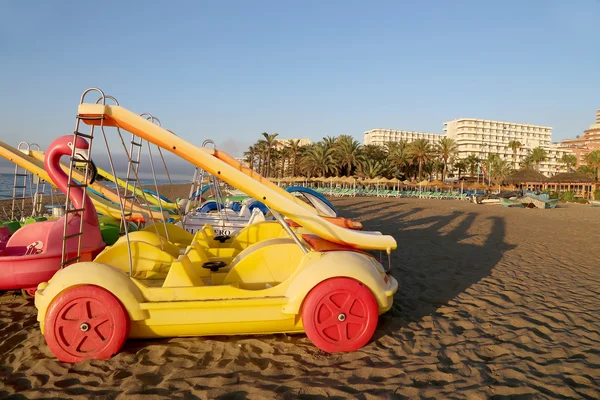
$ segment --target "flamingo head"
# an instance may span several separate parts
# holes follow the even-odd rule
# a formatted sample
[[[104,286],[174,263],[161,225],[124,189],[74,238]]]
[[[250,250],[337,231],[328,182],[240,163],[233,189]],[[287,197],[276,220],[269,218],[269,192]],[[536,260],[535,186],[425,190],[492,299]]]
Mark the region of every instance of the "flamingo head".
[[[90,165],[89,178],[89,184],[91,184],[95,181],[97,174],[97,168],[92,160],[91,160],[89,152],[90,148],[89,142],[85,139],[77,136],[75,143],[73,141],[73,135],[65,135],[54,140],[48,148],[57,152],[61,155],[70,156],[74,156],[75,161],[82,161],[75,164],[76,167],[85,169],[85,162],[89,161]]]

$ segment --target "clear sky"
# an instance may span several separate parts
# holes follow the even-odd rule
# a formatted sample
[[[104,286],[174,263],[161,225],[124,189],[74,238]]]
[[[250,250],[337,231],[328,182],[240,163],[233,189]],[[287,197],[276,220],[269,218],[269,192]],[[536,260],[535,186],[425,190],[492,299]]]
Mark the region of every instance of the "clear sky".
[[[148,111],[160,118],[164,126],[198,145],[209,137],[237,156],[263,132],[277,132],[283,138],[307,137],[316,141],[327,135],[351,134],[362,142],[364,130],[384,128],[442,132],[443,122],[461,117],[484,118],[553,126],[553,141],[581,134],[594,120],[594,111],[600,107],[600,0],[468,1],[464,0],[354,1],[115,1],[94,2],[56,1],[0,1],[0,139],[15,144],[25,139],[47,146],[54,137],[72,132],[80,93],[93,85],[116,97],[123,106],[140,113]]]

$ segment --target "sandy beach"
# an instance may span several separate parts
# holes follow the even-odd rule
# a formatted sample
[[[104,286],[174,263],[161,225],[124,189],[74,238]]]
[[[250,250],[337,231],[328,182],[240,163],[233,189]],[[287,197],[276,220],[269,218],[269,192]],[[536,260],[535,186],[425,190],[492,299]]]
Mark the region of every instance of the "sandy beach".
[[[514,209],[455,201],[407,199],[351,198],[332,200],[342,215],[360,220],[368,230],[378,230],[395,237],[399,247],[392,255],[393,273],[400,285],[392,310],[381,317],[374,339],[359,352],[333,355],[319,352],[304,335],[179,338],[159,340],[129,340],[120,353],[108,361],[91,361],[73,365],[57,362],[46,346],[38,326],[33,302],[12,291],[0,294],[0,398],[64,398],[85,399],[158,398],[191,399],[234,398],[247,399],[332,397],[370,399],[390,398],[473,399],[503,398],[600,399],[600,224],[600,208],[568,203],[552,210]]]

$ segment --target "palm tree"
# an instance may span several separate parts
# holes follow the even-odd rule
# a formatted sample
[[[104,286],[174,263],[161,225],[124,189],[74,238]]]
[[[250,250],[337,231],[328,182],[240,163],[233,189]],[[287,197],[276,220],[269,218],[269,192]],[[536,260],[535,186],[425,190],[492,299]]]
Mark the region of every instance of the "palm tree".
[[[589,165],[582,164],[584,165],[580,165],[577,169],[577,173],[578,172],[582,174],[590,176],[590,177],[595,179],[596,175],[596,171],[588,166]]]
[[[594,171],[595,179],[596,181],[599,180],[600,168],[600,150],[597,150],[590,153],[589,153],[585,156],[585,160],[587,164],[588,167]]]
[[[535,164],[536,165],[536,169],[539,173],[540,167],[540,163],[547,160],[548,158],[546,150],[540,147],[536,147],[531,151],[530,155],[532,160]]]
[[[266,167],[264,175],[268,178],[270,176],[271,158],[272,151],[277,142],[276,138],[279,133],[269,134],[263,131],[262,136],[265,137],[258,142],[262,142],[265,146],[266,150],[266,156],[265,165]]]
[[[335,137],[327,136],[323,138],[322,141],[327,148],[333,148],[336,144],[336,139]]]
[[[563,154],[563,155],[560,160],[561,163],[565,164],[565,168],[569,173],[574,167],[577,163],[577,157],[573,154]]]
[[[311,176],[315,175],[318,176],[324,176],[329,173],[336,172],[334,148],[328,148],[326,144],[322,142],[319,142],[310,146],[302,159],[302,165],[305,171]]]
[[[254,151],[258,159],[257,172],[262,175],[265,175],[265,170],[266,162],[265,164],[266,150],[266,143],[264,140],[260,140],[255,143],[254,147]]]
[[[402,140],[395,142],[390,142],[386,143],[387,154],[387,158],[392,166],[396,167],[396,173],[400,172],[410,164],[409,147],[407,141]]]
[[[248,147],[248,150],[243,153],[245,160],[248,164],[249,168],[253,170],[254,168],[254,163],[256,154],[256,150],[254,145]]]
[[[295,177],[296,175],[296,170],[298,159],[300,152],[301,148],[299,140],[290,140],[287,142],[287,146],[289,149],[290,157],[292,161],[292,176]]]
[[[517,153],[519,149],[523,146],[522,143],[517,140],[510,140],[508,143],[508,147],[512,149],[513,153],[514,168],[517,169]]]
[[[491,164],[491,168],[489,172],[492,181],[497,184],[501,183],[501,182],[514,171],[509,161],[503,160],[499,157],[494,157]]]
[[[366,159],[360,164],[358,169],[359,175],[365,178],[375,178],[379,176],[387,175],[389,171],[389,165],[387,161],[388,160],[380,161],[370,159]]]
[[[363,146],[362,150],[365,158],[377,161],[383,162],[384,159],[387,159],[386,149],[382,146],[373,144],[368,144]]]
[[[433,156],[433,151],[429,143],[426,139],[418,139],[410,143],[410,148],[409,153],[414,162],[418,163],[418,176],[420,181],[422,178],[422,169],[424,163],[430,160]]]
[[[357,164],[361,161],[363,157],[361,153],[361,146],[357,140],[354,140],[354,138],[348,135],[342,135],[337,138],[336,145],[334,148],[342,167],[346,167],[347,176],[350,176],[352,172],[352,167]]]
[[[443,137],[439,142],[436,147],[437,153],[443,162],[442,181],[444,181],[446,176],[448,160],[456,155],[458,151],[458,146],[454,139]]]
[[[460,180],[463,170],[464,172],[467,168],[467,164],[462,160],[458,160],[460,161],[455,162],[453,166],[454,168],[458,170],[458,179]]]
[[[524,168],[526,168],[531,169],[533,166],[535,162],[534,162],[532,157],[531,154],[530,154],[525,157],[525,159],[519,164]]]
[[[477,173],[479,165],[481,161],[479,157],[478,157],[474,154],[472,154],[467,157],[464,161],[466,164],[471,176],[473,176]]]

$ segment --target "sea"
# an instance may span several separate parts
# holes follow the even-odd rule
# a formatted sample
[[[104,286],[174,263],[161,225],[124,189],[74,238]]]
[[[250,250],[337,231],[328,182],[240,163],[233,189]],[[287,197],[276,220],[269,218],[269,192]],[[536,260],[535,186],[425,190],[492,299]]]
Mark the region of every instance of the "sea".
[[[14,178],[14,174],[8,174],[4,173],[0,175],[0,200],[9,200],[13,198]],[[31,198],[36,190],[36,185],[32,183],[32,179],[29,179],[25,193],[25,198]],[[51,195],[52,185],[48,184],[44,185],[40,184],[38,188],[39,193],[50,196]],[[149,186],[154,185],[154,179],[140,179],[141,186]],[[190,180],[173,179],[170,181],[174,184],[190,183]],[[169,184],[169,180],[166,178],[157,178],[157,184],[161,185],[164,184]],[[19,198],[23,197],[23,188],[17,188],[17,197]],[[110,188],[114,188],[114,183],[109,181],[103,181],[104,184]],[[18,185],[22,185],[22,177],[19,177]],[[55,189],[55,193],[57,193],[57,189]]]

